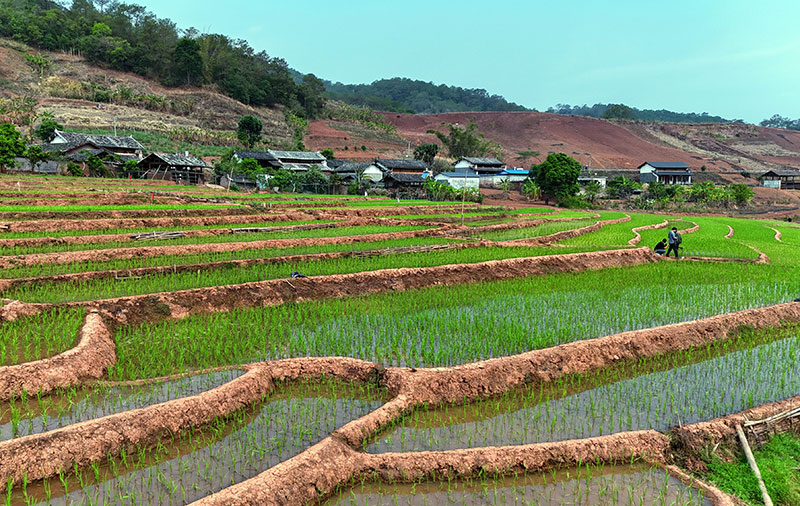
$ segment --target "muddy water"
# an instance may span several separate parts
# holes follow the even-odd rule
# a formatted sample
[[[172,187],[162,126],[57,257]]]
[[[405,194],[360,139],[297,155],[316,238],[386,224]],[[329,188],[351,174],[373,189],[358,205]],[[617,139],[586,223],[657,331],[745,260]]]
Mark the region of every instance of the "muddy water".
[[[0,405],[0,441],[32,434],[39,434],[80,422],[130,410],[137,409],[172,400],[197,394],[209,390],[233,380],[244,373],[240,370],[230,370],[192,376],[148,385],[116,387],[97,387],[64,391],[59,394],[45,397],[40,400],[34,396],[25,402],[16,401],[13,406],[8,403]],[[15,415],[15,410],[21,414]]]
[[[297,388],[289,387],[268,398],[262,403],[230,420],[213,423],[201,430],[173,442],[159,445],[156,449],[129,454],[125,460],[118,459],[82,470],[80,474],[28,486],[26,493],[32,498],[31,503],[59,505],[104,504],[181,505],[194,501],[235,483],[242,481],[300,453],[327,436],[337,428],[376,409],[384,402],[383,396],[348,385],[326,384]],[[12,504],[26,504],[23,492],[16,488]]]
[[[780,335],[789,337],[750,349],[735,352],[693,364],[625,379],[615,376],[607,376],[608,383],[599,386],[564,383],[548,389],[532,390],[471,405],[410,413],[396,430],[381,436],[366,448],[369,452],[437,450],[532,443],[592,437],[625,431],[648,429],[663,431],[680,424],[690,424],[738,412],[760,404],[786,399],[800,393],[800,355],[796,351],[800,343],[797,327],[776,331]]]
[[[551,506],[577,505],[586,506],[710,506],[711,502],[700,493],[668,475],[664,470],[638,466],[613,466],[572,469],[495,479],[413,484],[368,484],[344,491],[337,497],[325,503],[329,505],[475,505],[524,505]]]

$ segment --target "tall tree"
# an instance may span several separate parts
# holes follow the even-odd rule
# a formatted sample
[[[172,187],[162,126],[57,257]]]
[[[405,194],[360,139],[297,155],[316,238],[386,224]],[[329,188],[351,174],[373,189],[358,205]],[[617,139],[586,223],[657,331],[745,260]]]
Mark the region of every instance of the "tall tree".
[[[438,152],[439,148],[437,144],[424,144],[417,146],[414,150],[414,159],[424,161],[426,164],[431,165],[435,157]]]
[[[623,104],[610,104],[602,116],[605,119],[633,120],[637,119],[636,114],[631,107],[627,106]]]
[[[484,134],[479,131],[477,125],[474,120],[470,120],[466,127],[463,128],[454,124],[448,124],[449,133],[446,135],[436,130],[428,130],[427,133],[434,134],[447,149],[450,156],[454,158],[467,157],[483,157],[489,155],[497,156],[498,158],[502,156],[502,148],[496,143],[485,138]]]
[[[251,115],[245,115],[238,121],[237,136],[240,141],[247,146],[252,148],[260,139],[263,126],[262,122],[257,118]]]
[[[323,82],[313,74],[306,74],[303,78],[298,99],[305,112],[305,118],[314,118],[319,116],[324,107],[325,99],[324,101],[325,86]]]
[[[25,151],[25,144],[21,138],[20,133],[15,125],[8,123],[0,124],[0,168],[4,173],[7,168],[15,166],[15,158],[23,155]]]
[[[579,162],[573,158],[563,153],[552,153],[547,156],[546,160],[537,166],[535,172],[536,173],[535,182],[541,189],[542,193],[546,196],[546,201],[549,202],[548,196],[559,198],[573,196],[578,193],[579,189],[577,182],[581,170],[581,166]]]
[[[173,57],[173,63],[178,79],[184,81],[186,85],[200,84],[203,72],[203,61],[200,52],[200,45],[197,40],[183,36],[177,43]]]

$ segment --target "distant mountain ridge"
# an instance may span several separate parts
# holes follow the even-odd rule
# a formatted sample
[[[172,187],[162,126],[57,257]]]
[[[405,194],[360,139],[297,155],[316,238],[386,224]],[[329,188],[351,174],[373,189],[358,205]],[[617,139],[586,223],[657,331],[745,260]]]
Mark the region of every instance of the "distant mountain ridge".
[[[660,122],[669,123],[741,123],[744,121],[736,119],[732,120],[706,113],[682,113],[661,109],[657,110],[647,109],[640,109],[633,107],[629,107],[633,114],[635,120]],[[613,104],[604,104],[598,103],[591,106],[585,105],[579,106],[573,106],[566,104],[561,104],[548,108],[545,112],[564,115],[581,116],[596,118],[604,118],[607,111]]]
[[[389,112],[432,114],[446,112],[473,112],[492,111],[503,112],[532,110],[508,100],[499,95],[491,94],[484,89],[469,89],[398,77],[389,79],[381,79],[368,84],[349,84],[325,82],[327,91],[332,98],[352,104],[365,106]]]

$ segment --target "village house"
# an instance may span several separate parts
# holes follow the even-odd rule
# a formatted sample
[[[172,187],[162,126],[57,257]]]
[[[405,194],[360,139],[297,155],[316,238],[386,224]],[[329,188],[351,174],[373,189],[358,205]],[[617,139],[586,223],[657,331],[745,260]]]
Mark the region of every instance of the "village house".
[[[455,163],[454,167],[456,170],[469,169],[481,176],[486,175],[491,175],[493,176],[507,169],[507,165],[503,162],[495,158],[485,157],[462,157]]]
[[[673,185],[677,184],[684,185],[691,185],[693,174],[690,170],[690,166],[681,162],[654,162],[648,161],[638,167],[640,175],[639,179],[641,183],[659,182],[668,185]]]
[[[201,159],[190,155],[188,153],[180,154],[159,153],[155,152],[142,159],[137,165],[137,170],[130,173],[132,177],[139,179],[147,179],[170,180],[178,184],[197,185],[215,181],[212,167]]]
[[[418,174],[422,174],[429,171],[429,167],[424,161],[409,159],[389,159],[375,158],[374,165],[386,174],[393,173]]]
[[[99,154],[104,153],[117,155],[123,158],[141,160],[143,153],[144,147],[131,136],[116,136],[67,132],[56,130],[55,135],[51,142],[42,146],[43,150],[50,152],[57,152],[67,156],[76,154],[81,151],[87,151],[93,154]]]
[[[385,188],[392,190],[399,196],[402,192],[406,198],[420,198],[423,196],[422,185],[429,177],[429,173],[423,173],[421,174],[415,173],[394,172],[387,175],[383,184]]]
[[[779,169],[777,170],[771,170],[763,174],[761,178],[763,186],[768,187],[787,190],[795,190],[800,189],[800,171],[795,169]]]
[[[271,169],[278,169],[282,166],[280,161],[271,153],[267,151],[260,152],[248,151],[234,151],[233,158],[234,162],[240,162],[246,159],[254,159],[262,168]]]
[[[359,180],[368,180],[377,183],[383,180],[383,172],[379,169],[371,162],[344,162],[334,169],[333,171],[343,183],[350,183]]]
[[[313,167],[317,167],[324,171],[327,170],[327,160],[320,152],[289,151],[269,150],[268,153],[272,155],[280,164],[280,168],[297,172],[305,172]]]
[[[463,169],[457,171],[440,173],[434,177],[436,181],[447,183],[452,187],[457,189],[468,188],[479,189],[481,178],[479,174],[469,169]]]

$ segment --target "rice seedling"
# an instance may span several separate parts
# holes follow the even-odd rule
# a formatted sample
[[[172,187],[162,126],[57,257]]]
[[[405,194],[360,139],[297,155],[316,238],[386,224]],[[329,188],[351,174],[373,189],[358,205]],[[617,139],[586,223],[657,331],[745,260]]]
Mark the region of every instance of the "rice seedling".
[[[390,365],[425,366],[453,365],[480,359],[512,354],[572,341],[665,324],[792,300],[800,285],[797,276],[777,280],[767,266],[663,262],[632,267],[422,289],[332,300],[312,301],[272,307],[237,309],[224,313],[191,316],[181,320],[121,328],[117,336],[118,363],[109,372],[114,379],[132,379],[180,372],[172,355],[185,354],[185,367],[199,368],[234,363],[299,356],[351,356]]]
[[[538,256],[552,254],[554,250],[541,247],[522,247],[516,248],[483,247],[421,252],[414,252],[355,257],[345,257],[304,261],[282,261],[274,257],[265,257],[274,261],[245,266],[228,264],[205,267],[200,265],[190,271],[164,272],[155,274],[128,276],[123,272],[120,276],[99,278],[90,280],[34,282],[3,292],[7,298],[29,302],[58,303],[119,297],[161,292],[167,287],[172,291],[204,287],[229,285],[287,277],[290,272],[301,272],[309,276],[352,273],[404,267],[427,267],[452,264],[481,262],[511,258]],[[450,240],[424,241],[433,244],[440,242],[447,244]],[[557,253],[569,253],[570,249],[560,249]],[[366,249],[367,243],[361,246],[366,254]],[[350,250],[355,251],[351,244]]]
[[[56,308],[31,316],[23,317],[17,320],[0,324],[0,366],[10,365],[37,360],[61,353],[71,348],[75,345],[85,312],[79,308]]]
[[[102,504],[183,505],[251,477],[299,453],[327,436],[337,428],[379,407],[385,398],[386,393],[371,386],[324,380],[311,383],[305,382],[283,385],[260,402],[227,418],[218,419],[201,428],[170,437],[151,448],[143,448],[100,463],[96,468],[76,468],[62,477],[46,481],[51,491],[50,504]],[[27,494],[34,501],[46,500],[43,482],[28,486]],[[25,501],[21,489],[13,490],[12,504]]]
[[[431,227],[410,225],[389,226],[368,225],[364,226],[341,227],[309,230],[260,232],[245,235],[235,234],[175,238],[177,239],[155,240],[133,243],[128,241],[118,242],[51,244],[37,246],[22,246],[0,247],[0,255],[18,255],[78,251],[161,246],[170,246],[204,244],[239,243],[278,239],[322,238],[329,237],[354,236],[366,236],[384,233],[392,233],[424,230]]]
[[[632,228],[664,222],[665,217],[650,214],[630,213],[631,219],[630,221],[604,226],[601,230],[588,234],[568,239],[559,243],[570,246],[608,246],[612,245],[621,246],[628,246],[628,241],[634,238]]]
[[[85,212],[106,211],[161,210],[186,210],[209,209],[228,209],[240,206],[237,204],[146,204],[110,205],[69,205],[47,206],[13,205],[0,205],[0,213],[5,212],[12,213],[23,212],[60,213]]]
[[[498,231],[482,232],[476,232],[472,234],[485,240],[504,241],[540,237],[563,231],[576,229],[588,226],[598,222],[594,219],[582,219],[573,221],[544,223],[537,226]]]
[[[800,390],[800,376],[792,372],[800,369],[800,357],[796,352],[800,339],[800,328],[793,326],[762,331],[742,331],[734,340],[677,353],[670,356],[649,359],[592,374],[567,377],[554,383],[533,388],[521,393],[458,408],[446,408],[410,414],[396,431],[378,438],[366,448],[371,452],[434,450],[533,443],[600,436],[617,432],[650,429],[664,431],[675,425],[691,424],[734,413],[762,404],[792,397]],[[492,412],[498,404],[502,406],[499,412]]]
[[[161,227],[142,227],[86,230],[71,231],[67,230],[60,231],[0,232],[0,239],[10,239],[50,237],[91,236],[96,235],[129,234],[148,232],[173,231],[203,230],[216,229],[228,230],[232,228],[265,227],[286,227],[298,225],[333,223],[340,220],[297,220],[293,221],[268,221],[249,223],[241,223],[205,225],[184,225]]]
[[[684,485],[663,470],[642,464],[624,465],[605,465],[601,464],[512,476],[480,476],[461,480],[404,484],[400,483],[386,484],[363,482],[323,503],[327,505],[466,505],[489,504],[499,505],[576,506],[590,505],[611,506],[710,506],[710,502],[698,491]]]
[[[0,404],[0,441],[32,434],[38,434],[81,422],[197,394],[229,382],[242,374],[241,370],[231,370],[190,376],[152,384],[131,386],[88,386],[77,388],[60,389],[47,396],[26,394],[23,399],[14,397],[8,402]]]
[[[229,251],[174,255],[160,255],[149,257],[122,258],[103,261],[37,265],[7,268],[0,272],[0,277],[5,278],[35,277],[84,272],[119,270],[126,270],[149,267],[203,264],[236,260],[268,259],[296,255],[388,249],[392,248],[451,244],[463,242],[463,240],[438,237],[418,237],[413,238],[358,242],[347,244],[334,244],[314,245],[275,249],[248,249]]]

